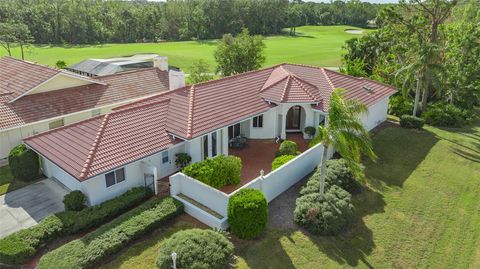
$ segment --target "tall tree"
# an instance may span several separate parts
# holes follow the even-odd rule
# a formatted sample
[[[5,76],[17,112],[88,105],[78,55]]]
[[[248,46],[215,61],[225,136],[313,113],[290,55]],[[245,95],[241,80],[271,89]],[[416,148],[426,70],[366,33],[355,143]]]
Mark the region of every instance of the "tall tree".
[[[259,69],[265,61],[264,51],[265,45],[261,36],[251,36],[248,29],[244,28],[240,34],[234,37],[230,34],[226,34],[219,42],[214,54],[217,64],[217,71],[221,73],[223,76],[227,76],[231,75]]]
[[[34,40],[30,33],[30,31],[28,28],[28,26],[22,23],[17,23],[13,25],[14,30],[13,34],[15,38],[16,43],[20,46],[22,60],[24,60],[25,59],[24,48],[32,43]]]
[[[326,124],[318,127],[318,136],[314,138],[313,143],[322,143],[324,148],[321,166],[320,185],[320,195],[323,196],[325,191],[326,165],[329,147],[332,146],[346,161],[352,173],[358,178],[363,178],[363,170],[360,163],[362,154],[364,154],[371,159],[375,161],[376,157],[369,136],[362,123],[359,116],[364,113],[368,112],[367,106],[356,100],[345,100],[345,90],[339,88],[334,91],[330,98],[329,109]]]
[[[188,69],[189,74],[188,79],[189,83],[190,83],[194,84],[214,79],[212,73],[210,73],[210,68],[208,64],[205,60],[201,59],[199,60],[194,62]]]
[[[7,52],[9,56],[12,56],[11,52],[11,48],[15,41],[16,41],[14,33],[14,28],[13,24],[9,23],[0,23],[0,46],[2,46]]]

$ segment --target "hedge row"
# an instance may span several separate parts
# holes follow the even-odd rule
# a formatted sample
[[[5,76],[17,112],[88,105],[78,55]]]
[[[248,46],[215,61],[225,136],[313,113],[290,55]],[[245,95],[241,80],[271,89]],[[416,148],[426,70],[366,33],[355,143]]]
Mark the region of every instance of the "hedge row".
[[[420,129],[422,128],[425,122],[425,120],[421,118],[416,117],[411,115],[402,115],[400,118],[400,125],[405,128]]]
[[[288,162],[296,157],[297,156],[291,155],[283,155],[276,157],[272,162],[272,171],[277,169]]]
[[[228,156],[220,155],[213,158],[209,158],[203,161],[191,164],[186,167],[182,170],[183,173],[204,183],[215,188],[219,188],[228,185],[237,185],[240,181],[242,164],[240,158],[235,156]]]
[[[45,255],[40,260],[38,268],[43,269],[67,268],[71,269],[92,268],[105,258],[118,252],[128,244],[151,231],[158,228],[167,221],[183,212],[183,205],[169,196],[168,198],[158,200],[152,200],[124,214],[107,224],[79,239],[72,241]]]
[[[67,211],[58,213],[48,217],[43,220],[38,224],[29,228],[21,230],[0,240],[0,263],[9,264],[23,264],[32,259],[39,250],[48,243],[65,235],[69,235],[90,230],[91,229],[97,227],[137,205],[147,197],[151,195],[151,191],[142,187],[131,189],[124,194],[101,204],[78,211]]]

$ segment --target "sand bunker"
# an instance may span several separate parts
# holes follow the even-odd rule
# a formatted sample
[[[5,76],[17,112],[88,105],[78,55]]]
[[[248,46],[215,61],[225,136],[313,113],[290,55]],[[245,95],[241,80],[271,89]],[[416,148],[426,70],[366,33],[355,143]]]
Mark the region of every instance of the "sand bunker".
[[[363,30],[351,29],[346,29],[345,32],[352,34],[363,34]]]

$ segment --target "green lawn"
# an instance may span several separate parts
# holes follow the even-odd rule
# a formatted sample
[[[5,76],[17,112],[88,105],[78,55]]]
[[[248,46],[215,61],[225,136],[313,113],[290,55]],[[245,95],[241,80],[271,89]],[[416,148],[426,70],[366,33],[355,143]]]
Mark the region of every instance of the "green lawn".
[[[70,65],[88,58],[102,58],[149,52],[168,56],[170,64],[186,69],[194,60],[204,59],[210,64],[211,68],[215,67],[213,52],[216,46],[216,40],[210,41],[195,41],[127,44],[116,44],[73,46],[34,46],[29,49],[26,59],[44,64],[53,65],[59,60],[64,60]],[[353,34],[346,33],[344,29],[358,29],[350,26],[306,26],[297,28],[298,37],[282,36],[275,36],[267,37],[265,41],[266,47],[266,60],[265,67],[284,62],[307,64],[320,66],[335,67],[340,65],[342,46],[346,40],[358,36]],[[20,57],[20,49],[14,49],[14,57]],[[0,50],[0,56],[5,54],[5,50]]]
[[[2,166],[4,167],[0,167],[0,195],[2,195],[6,193],[25,186],[29,184],[31,184],[31,182],[25,182],[18,180],[14,180],[12,175],[10,171],[10,167],[8,166]]]
[[[258,240],[245,244],[237,245],[238,268],[327,268],[350,267],[375,268],[480,268],[480,122],[476,122],[475,126],[461,129],[440,129],[427,126],[424,131],[408,130],[392,125],[382,130],[374,136],[374,146],[379,158],[377,163],[366,162],[366,172],[370,188],[355,197],[358,217],[347,233],[337,237],[325,237],[313,236],[298,230],[268,230],[265,236]],[[105,268],[154,268],[156,256],[164,238],[177,230],[187,228],[194,224],[185,224],[180,225],[176,224],[165,233],[155,235],[129,249]]]

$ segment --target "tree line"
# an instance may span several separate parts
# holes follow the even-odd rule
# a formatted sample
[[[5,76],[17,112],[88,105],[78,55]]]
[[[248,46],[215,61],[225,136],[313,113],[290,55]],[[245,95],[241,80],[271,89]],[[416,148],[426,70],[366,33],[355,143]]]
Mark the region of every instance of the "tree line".
[[[126,1],[117,0],[0,0],[0,23],[17,24],[25,24],[36,44],[80,44],[113,43],[156,42],[163,40],[199,40],[219,38],[226,33],[236,34],[241,32],[243,28],[248,28],[252,34],[268,35],[280,33],[284,27],[295,27],[305,25],[335,25],[342,24],[358,26],[367,26],[369,20],[374,20],[382,5],[359,2],[359,0],[337,1],[330,3],[321,3],[281,0],[171,0],[164,2],[154,2],[143,0]]]

